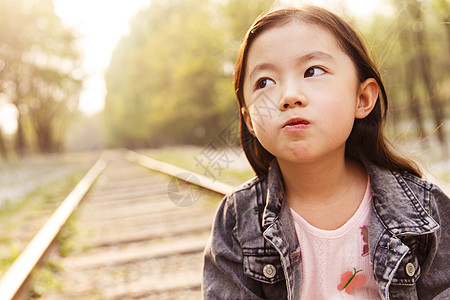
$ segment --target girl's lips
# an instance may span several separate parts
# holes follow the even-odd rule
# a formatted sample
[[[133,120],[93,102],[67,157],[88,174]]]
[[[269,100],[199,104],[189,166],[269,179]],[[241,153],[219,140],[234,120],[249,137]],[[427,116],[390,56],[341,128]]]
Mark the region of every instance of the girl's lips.
[[[283,125],[283,129],[293,130],[298,129],[304,128],[308,126],[310,124],[309,121],[299,118],[292,118]]]

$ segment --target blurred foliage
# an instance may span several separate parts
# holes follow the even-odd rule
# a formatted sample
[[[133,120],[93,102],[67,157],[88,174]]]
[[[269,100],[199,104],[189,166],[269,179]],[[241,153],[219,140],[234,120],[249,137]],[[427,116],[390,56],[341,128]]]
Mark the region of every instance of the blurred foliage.
[[[136,16],[131,23],[130,33],[121,40],[116,48],[106,75],[107,95],[103,121],[107,144],[112,146],[141,147],[181,144],[206,144],[217,136],[230,121],[237,118],[237,107],[232,84],[232,72],[241,40],[257,15],[273,6],[271,1],[259,1],[169,0],[165,1],[152,1],[151,5]],[[375,14],[369,23],[355,17],[345,17],[353,23],[365,23],[360,28],[379,64],[389,95],[391,104],[389,129],[394,138],[398,138],[406,132],[416,131],[415,136],[425,140],[435,132],[442,145],[446,144],[444,121],[448,114],[448,96],[450,92],[449,17],[449,2],[445,0],[391,0],[392,13]],[[343,7],[339,14],[347,12]]]
[[[63,21],[55,14],[52,0],[1,0],[0,8],[0,101],[12,104],[16,107],[18,114],[18,125],[13,148],[18,155],[22,155],[31,148],[43,153],[55,152],[62,149],[64,131],[72,114],[77,110],[79,94],[81,87],[80,54],[75,45],[77,38],[73,30],[64,26]],[[5,157],[7,152],[4,139],[0,133],[0,154]]]
[[[256,16],[269,7],[270,1],[255,0],[243,2],[235,0],[225,1],[185,0],[152,1],[148,9],[141,11],[130,23],[130,33],[121,40],[114,51],[109,68],[106,74],[107,92],[104,116],[108,144],[114,146],[143,147],[185,143],[196,144],[203,144],[225,127],[237,115],[232,84],[232,75],[238,46],[247,29]]]
[[[431,0],[427,1],[413,0],[404,0],[400,1],[391,1],[394,11],[393,15],[377,15],[365,33],[380,67],[390,100],[390,128],[394,136],[399,137],[410,131],[426,145],[430,142],[430,136],[436,136],[446,153],[448,125],[444,121],[449,118],[450,70],[450,3],[445,0]]]
[[[100,150],[104,148],[104,144],[102,134],[100,130],[101,126],[101,119],[99,115],[86,115],[82,113],[78,113],[72,118],[70,123],[67,128],[65,138],[65,148],[69,151],[80,152],[85,151]]]

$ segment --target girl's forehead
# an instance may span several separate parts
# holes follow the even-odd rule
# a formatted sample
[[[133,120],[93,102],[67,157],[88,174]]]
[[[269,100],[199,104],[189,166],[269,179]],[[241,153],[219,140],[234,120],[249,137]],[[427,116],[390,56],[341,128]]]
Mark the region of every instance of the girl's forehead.
[[[275,46],[274,42],[286,42],[294,45],[306,47],[315,44],[319,41],[337,45],[338,44],[337,39],[333,34],[320,25],[312,24],[297,20],[293,20],[286,23],[281,24],[269,27],[261,32],[259,34],[255,39],[250,47],[250,48],[256,43],[263,41],[269,46]]]
[[[266,29],[259,33],[257,37],[252,42],[248,49],[247,66],[256,60],[282,55],[303,55],[309,52],[326,52],[332,55],[340,56],[345,54],[340,46],[336,37],[331,33],[322,27],[317,25],[294,20],[287,23],[273,26]]]

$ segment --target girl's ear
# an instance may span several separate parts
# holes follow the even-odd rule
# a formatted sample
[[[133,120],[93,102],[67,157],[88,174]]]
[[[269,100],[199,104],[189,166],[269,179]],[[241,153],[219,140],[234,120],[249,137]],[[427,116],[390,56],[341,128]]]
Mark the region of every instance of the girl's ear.
[[[371,112],[375,105],[377,101],[378,97],[378,93],[379,87],[377,81],[373,78],[368,78],[360,84],[360,87],[358,93],[357,103],[355,117],[358,119],[362,119],[366,117]]]
[[[241,112],[245,121],[247,128],[252,135],[256,135],[255,134],[253,127],[253,123],[252,123],[250,115],[247,108],[246,107],[242,107],[241,110]]]

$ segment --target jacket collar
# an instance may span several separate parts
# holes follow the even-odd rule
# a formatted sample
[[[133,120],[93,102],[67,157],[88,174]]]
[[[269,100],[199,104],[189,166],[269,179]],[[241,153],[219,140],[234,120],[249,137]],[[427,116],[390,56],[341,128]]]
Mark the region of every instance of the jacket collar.
[[[262,226],[266,229],[270,224],[274,223],[278,216],[281,210],[282,205],[284,201],[284,197],[285,193],[284,189],[284,185],[280,169],[276,159],[273,159],[269,168],[267,181],[268,183],[266,199],[266,205],[264,210]]]
[[[431,188],[430,184],[415,177],[414,180],[422,189],[420,196],[424,196],[422,203],[418,200],[417,196],[405,180],[409,175],[389,171],[368,163],[364,163],[369,174],[373,196],[373,207],[376,214],[386,229],[390,231],[393,235],[418,234],[424,234],[432,232],[438,229],[439,225],[429,214],[422,205],[423,202],[429,201],[431,196],[429,192]]]
[[[367,162],[363,163],[368,171],[373,195],[373,206],[376,214],[386,229],[395,235],[412,234],[424,234],[432,232],[438,229],[439,225],[427,212],[417,198],[405,180],[404,176],[397,172],[393,172],[386,170]],[[263,216],[263,227],[266,228],[277,219],[281,210],[284,199],[284,185],[280,169],[276,159],[271,162],[268,174],[268,183],[266,203]],[[420,183],[426,190],[431,188],[428,183],[420,180]]]

